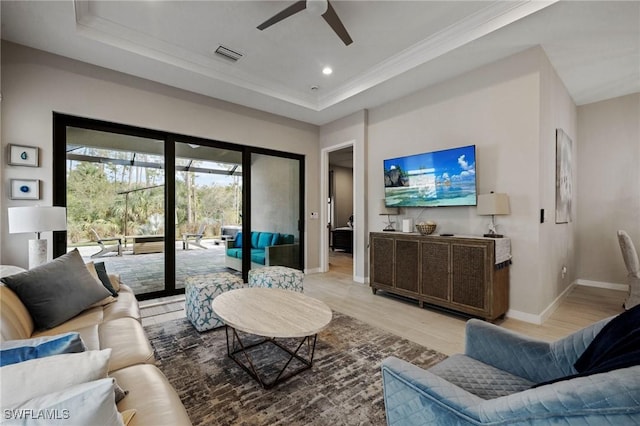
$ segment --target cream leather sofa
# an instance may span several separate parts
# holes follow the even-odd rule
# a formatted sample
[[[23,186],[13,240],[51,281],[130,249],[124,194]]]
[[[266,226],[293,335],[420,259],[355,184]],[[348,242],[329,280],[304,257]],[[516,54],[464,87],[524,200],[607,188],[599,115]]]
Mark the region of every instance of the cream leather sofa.
[[[120,412],[133,408],[137,411],[128,426],[147,425],[191,425],[188,415],[176,392],[155,364],[154,354],[140,322],[140,313],[137,301],[131,289],[122,283],[115,302],[102,306],[88,309],[59,326],[39,332],[34,330],[34,323],[26,307],[12,290],[0,282],[0,340],[4,341],[58,334],[73,331],[78,332],[89,350],[112,348],[109,366],[109,375],[115,378],[119,386],[130,393],[116,405]],[[2,267],[0,274],[4,276],[23,270],[15,267]],[[117,280],[117,276],[109,275],[111,280]]]

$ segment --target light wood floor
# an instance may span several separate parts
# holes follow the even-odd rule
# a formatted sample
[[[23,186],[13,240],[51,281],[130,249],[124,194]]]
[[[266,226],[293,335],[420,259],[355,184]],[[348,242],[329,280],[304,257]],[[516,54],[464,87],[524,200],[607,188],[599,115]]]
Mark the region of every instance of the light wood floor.
[[[353,256],[351,253],[347,253],[339,251],[329,251],[329,268],[331,272],[336,272],[349,275],[353,275]]]
[[[421,309],[416,302],[380,294],[374,296],[367,285],[354,282],[351,278],[351,269],[345,268],[332,268],[331,272],[320,274],[309,274],[305,276],[304,287],[305,294],[322,300],[334,310],[349,315],[372,325],[413,341],[422,345],[449,355],[464,351],[464,330],[466,318],[427,308]],[[549,341],[556,340],[596,321],[621,312],[626,292],[582,286],[575,286],[548,320],[543,325],[536,325],[508,318],[497,323],[501,326],[537,338]],[[153,324],[184,316],[184,297],[173,303],[146,301],[141,303],[143,325]]]

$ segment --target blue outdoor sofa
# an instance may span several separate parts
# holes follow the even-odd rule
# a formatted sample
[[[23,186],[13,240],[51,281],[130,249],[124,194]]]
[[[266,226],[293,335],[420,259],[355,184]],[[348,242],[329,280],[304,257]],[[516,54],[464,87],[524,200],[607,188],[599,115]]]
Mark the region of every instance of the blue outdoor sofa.
[[[295,242],[295,237],[291,234],[283,234],[272,232],[267,232],[251,231],[251,264],[252,268],[257,268],[267,266],[285,266],[299,269],[299,244]],[[226,240],[226,266],[239,271],[242,271],[242,255],[243,251],[242,242],[243,236],[242,232],[238,232],[233,240]]]
[[[383,389],[387,423],[394,426],[429,425],[638,425],[640,421],[640,309],[633,313],[625,312],[614,318],[598,322],[567,337],[551,343],[535,340],[486,322],[473,319],[467,322],[465,354],[457,354],[426,370],[394,357],[386,358],[382,364]],[[622,330],[611,326],[624,315],[628,321]]]

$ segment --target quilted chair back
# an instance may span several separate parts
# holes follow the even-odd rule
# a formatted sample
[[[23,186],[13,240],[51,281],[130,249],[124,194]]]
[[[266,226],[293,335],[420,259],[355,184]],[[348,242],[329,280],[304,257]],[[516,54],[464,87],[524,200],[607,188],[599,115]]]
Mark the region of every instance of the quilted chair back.
[[[550,343],[525,336],[482,321],[468,320],[465,354],[455,354],[427,370],[395,357],[390,357],[382,361],[382,374],[387,425],[391,426],[428,425],[547,425],[551,424],[574,425],[615,425],[640,424],[640,365],[612,370],[605,373],[577,376],[574,364],[608,322],[610,318],[591,325],[563,339]],[[498,396],[485,396],[477,390],[488,384]],[[509,385],[520,390],[497,389]]]
[[[612,318],[608,318],[597,322],[570,335],[554,342],[550,343],[550,352],[554,360],[553,364],[558,373],[546,374],[542,374],[537,381],[540,382],[577,373],[574,367],[574,365],[580,356],[608,322]],[[540,371],[547,370],[547,366],[540,365]]]
[[[626,231],[622,230],[618,230],[617,234],[625,265],[628,272],[627,281],[629,288],[629,292],[624,304],[625,309],[630,309],[640,303],[640,261],[634,245],[630,237]]]

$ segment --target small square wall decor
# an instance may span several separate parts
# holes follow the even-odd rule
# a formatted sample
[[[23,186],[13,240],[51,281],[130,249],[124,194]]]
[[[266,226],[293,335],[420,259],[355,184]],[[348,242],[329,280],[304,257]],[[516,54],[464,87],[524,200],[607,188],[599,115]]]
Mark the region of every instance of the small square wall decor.
[[[8,164],[11,165],[19,166],[38,167],[39,163],[38,158],[38,147],[15,145],[10,144],[9,149]]]
[[[38,180],[20,179],[11,179],[10,184],[11,185],[10,192],[10,198],[14,200],[40,200],[40,195],[39,193],[40,181]]]

